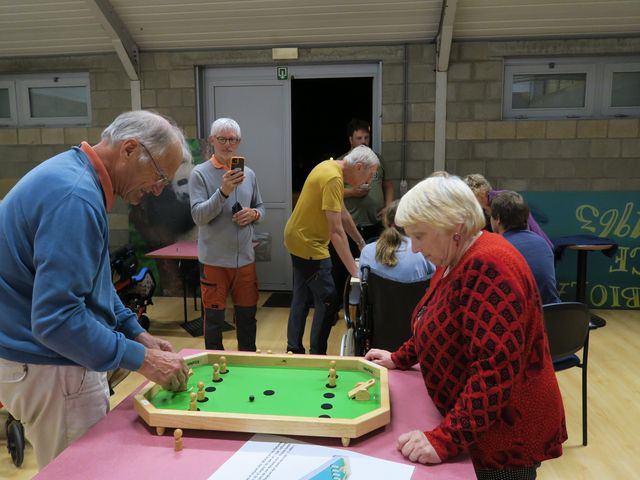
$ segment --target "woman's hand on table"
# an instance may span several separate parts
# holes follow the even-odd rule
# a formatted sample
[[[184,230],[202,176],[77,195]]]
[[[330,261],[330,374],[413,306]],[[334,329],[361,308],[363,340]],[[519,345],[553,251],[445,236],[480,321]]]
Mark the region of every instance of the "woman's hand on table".
[[[414,430],[401,435],[398,439],[397,449],[400,450],[404,457],[408,458],[410,461],[425,464],[436,464],[441,463],[441,460],[433,447],[423,432],[419,430]]]
[[[365,354],[365,359],[371,361],[376,364],[385,367],[389,369],[395,369],[396,367],[391,358],[391,352],[385,350],[377,349],[371,349]]]

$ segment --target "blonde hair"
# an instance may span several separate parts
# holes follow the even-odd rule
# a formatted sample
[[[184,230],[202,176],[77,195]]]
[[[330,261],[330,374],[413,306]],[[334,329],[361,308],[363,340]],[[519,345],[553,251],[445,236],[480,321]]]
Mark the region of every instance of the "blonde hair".
[[[381,234],[376,243],[376,252],[375,257],[378,262],[389,267],[397,266],[398,260],[396,256],[396,252],[404,240],[402,231],[395,226],[395,216],[399,201],[395,200],[387,207],[385,215],[385,229]]]
[[[478,173],[469,174],[464,177],[464,181],[469,187],[476,195],[481,194],[487,195],[492,189],[490,182],[482,175]]]
[[[480,231],[485,225],[485,219],[482,209],[468,185],[458,177],[453,175],[445,176],[441,175],[427,178],[416,185],[403,196],[397,210],[395,219],[396,225],[405,226],[423,223],[435,228],[459,233],[465,235],[472,235]]]

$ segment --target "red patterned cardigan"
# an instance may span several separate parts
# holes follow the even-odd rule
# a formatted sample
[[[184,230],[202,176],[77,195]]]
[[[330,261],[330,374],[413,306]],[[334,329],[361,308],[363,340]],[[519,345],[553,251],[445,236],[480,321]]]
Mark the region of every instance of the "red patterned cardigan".
[[[413,337],[392,354],[392,359],[397,368],[406,369],[419,362],[427,391],[444,418],[436,428],[425,433],[443,462],[467,448],[476,468],[502,469],[535,464],[562,455],[562,444],[567,438],[563,405],[552,364],[544,330],[541,302],[534,279],[524,259],[511,244],[498,235],[485,231],[444,279],[440,266],[431,281],[430,288],[413,312]]]

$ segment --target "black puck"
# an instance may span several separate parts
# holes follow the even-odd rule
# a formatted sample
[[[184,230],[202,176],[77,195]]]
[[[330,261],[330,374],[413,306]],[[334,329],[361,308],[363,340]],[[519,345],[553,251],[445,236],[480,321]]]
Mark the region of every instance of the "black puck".
[[[249,401],[252,402],[254,402],[255,398],[254,395],[250,395],[249,397]]]

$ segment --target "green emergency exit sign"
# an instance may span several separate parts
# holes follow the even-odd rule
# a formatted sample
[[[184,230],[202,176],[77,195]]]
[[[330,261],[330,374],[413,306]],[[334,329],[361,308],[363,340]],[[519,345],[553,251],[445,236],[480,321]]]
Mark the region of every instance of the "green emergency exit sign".
[[[288,78],[288,67],[280,66],[278,67],[277,68],[277,79],[280,80],[287,80]]]

